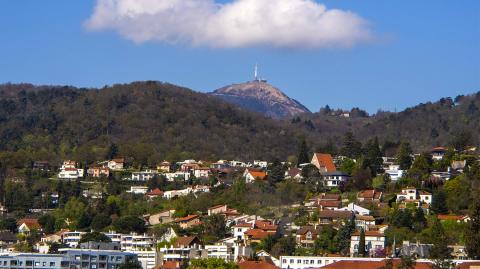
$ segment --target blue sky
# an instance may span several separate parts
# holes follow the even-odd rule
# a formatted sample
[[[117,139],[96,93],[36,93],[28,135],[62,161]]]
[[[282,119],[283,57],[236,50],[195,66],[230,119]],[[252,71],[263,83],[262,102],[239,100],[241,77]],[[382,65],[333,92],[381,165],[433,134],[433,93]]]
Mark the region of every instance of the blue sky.
[[[261,76],[314,111],[327,104],[336,108],[349,108],[357,106],[374,113],[377,109],[398,110],[423,102],[433,101],[443,97],[480,91],[480,1],[467,0],[461,1],[358,1],[352,0],[320,1],[328,7],[351,11],[368,21],[375,37],[373,41],[359,44],[351,48],[276,48],[269,46],[248,46],[240,48],[214,48],[207,46],[192,46],[187,44],[171,45],[156,41],[135,43],[114,31],[89,31],[84,24],[94,11],[95,1],[91,0],[68,1],[62,0],[37,1],[10,0],[0,4],[0,82],[27,82],[37,84],[65,84],[84,87],[97,87],[140,80],[161,80],[188,87],[198,91],[211,91],[228,84],[250,80],[253,75],[253,64],[259,63]]]

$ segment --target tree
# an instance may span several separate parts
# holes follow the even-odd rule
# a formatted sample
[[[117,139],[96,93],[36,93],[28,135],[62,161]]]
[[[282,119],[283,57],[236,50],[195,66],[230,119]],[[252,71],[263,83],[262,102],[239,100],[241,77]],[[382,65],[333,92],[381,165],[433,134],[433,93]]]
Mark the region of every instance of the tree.
[[[423,210],[420,206],[415,212],[413,219],[413,230],[417,233],[418,233],[423,230],[426,226],[427,225],[427,221],[424,214]]]
[[[105,213],[97,213],[93,218],[91,224],[91,228],[97,231],[99,231],[111,224],[111,219],[109,215]]]
[[[297,166],[298,166],[301,164],[308,163],[310,162],[309,153],[308,147],[306,142],[305,137],[302,136],[299,145],[298,151]]]
[[[472,259],[476,260],[480,260],[480,199],[478,193],[471,206],[469,215],[471,219],[468,224],[468,226],[465,232],[465,244],[468,256]]]
[[[127,233],[134,232],[143,233],[145,230],[145,221],[135,216],[130,215],[128,216],[124,216],[119,218],[113,222],[113,226],[120,232],[123,233]]]
[[[448,239],[446,235],[443,227],[438,218],[434,218],[433,224],[431,228],[432,234],[431,236],[433,244],[432,248],[430,250],[430,259],[434,259],[434,264],[433,268],[438,269],[447,269],[451,268],[451,250],[448,246]]]
[[[335,247],[333,244],[333,240],[336,234],[336,231],[332,226],[328,225],[327,226],[323,226],[318,235],[316,241],[315,239],[314,248],[314,253],[316,254],[327,253],[331,253],[336,251]]]
[[[397,164],[400,165],[400,169],[403,170],[407,170],[411,167],[412,163],[412,156],[413,152],[408,142],[402,142],[400,145],[399,150],[396,157],[397,157]]]
[[[348,157],[352,159],[355,159],[361,156],[362,152],[362,146],[361,142],[357,141],[354,136],[352,132],[348,132],[345,134],[343,146],[341,150],[341,154]]]
[[[127,259],[124,263],[119,266],[118,269],[143,269],[143,268],[140,262],[134,259]]]
[[[334,241],[337,245],[337,249],[339,250],[341,254],[346,255],[349,253],[350,247],[351,236],[352,234],[355,230],[355,222],[353,217],[348,223],[340,228],[336,235],[334,239]]]
[[[79,243],[90,242],[90,241],[97,242],[111,242],[111,239],[103,233],[97,232],[89,232],[91,233],[86,233],[81,236]]]
[[[268,180],[271,185],[275,185],[275,184],[284,180],[285,174],[285,169],[284,167],[278,159],[275,159],[275,160],[270,167],[268,176]]]
[[[382,154],[377,137],[373,138],[375,139],[371,139],[366,143],[365,148],[365,155],[363,163],[365,169],[367,167],[371,169],[372,176],[376,176],[377,172],[378,172],[382,171],[382,167],[383,163]]]
[[[447,197],[445,191],[442,189],[438,189],[434,194],[432,198],[432,202],[430,208],[433,211],[437,214],[446,214],[448,213],[447,200],[446,202]]]
[[[408,172],[409,177],[411,177],[418,180],[422,179],[428,176],[430,173],[432,162],[432,160],[429,154],[423,153],[425,154],[422,154],[416,158],[415,159],[411,167]]]
[[[40,217],[38,219],[39,224],[42,226],[43,230],[46,234],[51,234],[55,232],[55,224],[56,220],[54,216],[49,214],[45,214],[47,215],[43,215]]]
[[[399,266],[398,264],[398,269],[414,269],[416,266],[416,262],[414,258],[410,256],[402,256],[400,262]]]
[[[223,215],[215,214],[212,215],[207,217],[204,222],[204,235],[208,237],[208,240],[204,240],[204,241],[209,241],[204,243],[212,242],[211,243],[218,241],[220,239],[224,238],[227,231],[226,226],[225,219]]]
[[[109,148],[105,157],[108,160],[110,160],[116,157],[118,153],[118,146],[114,143],[112,143]]]
[[[365,233],[363,229],[363,227],[360,232],[360,235],[358,249],[358,255],[361,257],[365,257],[366,255],[365,235]]]
[[[206,259],[197,259],[191,260],[191,265],[186,268],[188,269],[239,269],[238,265],[232,262],[226,262],[225,260],[216,258],[210,258]]]

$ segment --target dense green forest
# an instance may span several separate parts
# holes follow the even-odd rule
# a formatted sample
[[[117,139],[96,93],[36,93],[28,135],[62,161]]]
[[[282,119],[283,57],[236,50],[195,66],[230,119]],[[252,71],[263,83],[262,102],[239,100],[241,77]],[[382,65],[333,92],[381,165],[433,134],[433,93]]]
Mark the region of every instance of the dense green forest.
[[[352,109],[349,118],[333,115],[327,107],[317,113],[301,115],[292,119],[280,121],[271,119],[226,103],[214,97],[167,83],[147,81],[105,87],[101,89],[49,86],[35,86],[28,84],[0,84],[0,153],[12,163],[19,166],[34,160],[47,160],[54,161],[71,158],[87,163],[104,158],[115,144],[116,155],[130,157],[144,164],[153,164],[164,159],[175,160],[190,158],[213,160],[220,159],[283,159],[296,154],[299,137],[305,136],[312,149],[330,151],[341,145],[346,132],[352,132],[359,141],[364,142],[377,135],[380,143],[406,141],[410,143],[416,152],[438,145],[452,144],[460,137],[464,143],[478,144],[480,129],[480,94],[443,99],[435,103],[422,104],[399,113],[381,112],[371,116],[358,109]]]

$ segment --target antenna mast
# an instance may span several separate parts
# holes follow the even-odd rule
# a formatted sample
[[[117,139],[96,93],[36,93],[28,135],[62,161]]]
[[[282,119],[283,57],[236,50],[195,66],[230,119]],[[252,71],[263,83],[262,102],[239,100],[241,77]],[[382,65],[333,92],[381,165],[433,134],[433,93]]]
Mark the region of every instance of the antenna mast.
[[[255,81],[258,81],[258,63],[255,64],[254,77]]]

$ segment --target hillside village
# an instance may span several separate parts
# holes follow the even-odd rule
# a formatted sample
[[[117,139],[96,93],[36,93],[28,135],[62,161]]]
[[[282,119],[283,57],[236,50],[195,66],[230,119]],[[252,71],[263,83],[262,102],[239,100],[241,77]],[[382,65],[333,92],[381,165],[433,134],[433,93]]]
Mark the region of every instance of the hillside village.
[[[428,152],[414,153],[407,143],[401,143],[394,154],[385,156],[375,138],[363,146],[347,134],[341,154],[311,153],[305,141],[299,143],[297,162],[256,160],[177,161],[165,160],[154,167],[134,166],[131,158],[110,154],[113,158],[86,164],[79,160],[66,160],[59,164],[38,160],[25,167],[8,169],[2,186],[4,194],[1,207],[0,264],[25,265],[29,268],[53,268],[56,263],[65,268],[118,268],[137,259],[143,268],[184,268],[199,260],[227,262],[245,269],[280,268],[284,269],[329,268],[349,268],[349,262],[355,261],[369,268],[379,268],[390,263],[415,263],[416,269],[425,266],[445,266],[436,268],[463,268],[469,264],[480,264],[480,200],[478,193],[480,174],[479,153],[474,145],[460,149],[437,147]]]

